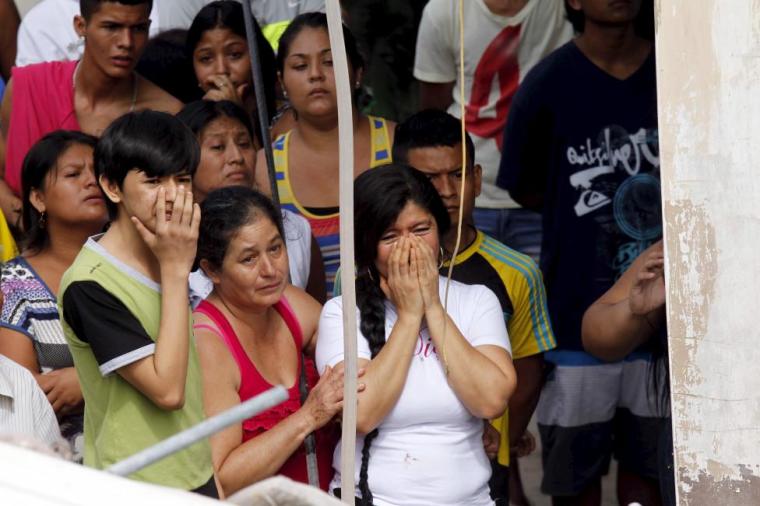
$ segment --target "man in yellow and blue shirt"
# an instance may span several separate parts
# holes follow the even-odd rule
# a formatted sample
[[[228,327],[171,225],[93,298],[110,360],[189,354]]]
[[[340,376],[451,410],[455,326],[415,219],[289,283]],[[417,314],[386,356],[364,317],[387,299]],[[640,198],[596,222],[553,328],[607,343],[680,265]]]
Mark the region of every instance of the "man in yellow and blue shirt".
[[[537,403],[543,381],[543,352],[557,347],[549,319],[542,276],[535,262],[528,256],[518,252],[474,228],[473,211],[481,186],[481,166],[474,164],[474,149],[471,138],[466,137],[467,157],[466,169],[462,167],[461,129],[459,121],[443,111],[427,110],[415,114],[396,127],[393,154],[394,160],[407,164],[428,175],[445,204],[453,224],[458,223],[462,174],[466,171],[464,194],[462,238],[460,252],[454,260],[453,279],[464,283],[485,285],[497,295],[502,307],[513,352],[513,359],[517,377],[517,388],[509,403],[509,411],[491,424],[500,432],[501,444],[491,483],[491,494],[498,504],[508,504],[508,471],[510,448],[515,447],[524,434]],[[453,226],[444,239],[444,245],[449,257],[456,243],[457,227]],[[444,276],[448,270],[448,262],[440,270]]]

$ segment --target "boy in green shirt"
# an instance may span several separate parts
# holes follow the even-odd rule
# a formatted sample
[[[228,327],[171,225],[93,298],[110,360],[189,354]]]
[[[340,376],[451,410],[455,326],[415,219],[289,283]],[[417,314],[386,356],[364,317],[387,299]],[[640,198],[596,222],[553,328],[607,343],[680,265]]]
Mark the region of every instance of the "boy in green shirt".
[[[95,170],[113,221],[105,235],[90,238],[63,278],[59,294],[59,307],[65,335],[73,356],[85,400],[85,464],[101,470],[200,422],[204,418],[199,364],[193,342],[187,280],[195,257],[200,211],[191,194],[192,177],[199,162],[199,148],[193,134],[180,121],[168,114],[143,110],[119,118],[106,129],[94,153]],[[217,497],[208,441],[199,442],[133,474],[131,478]]]

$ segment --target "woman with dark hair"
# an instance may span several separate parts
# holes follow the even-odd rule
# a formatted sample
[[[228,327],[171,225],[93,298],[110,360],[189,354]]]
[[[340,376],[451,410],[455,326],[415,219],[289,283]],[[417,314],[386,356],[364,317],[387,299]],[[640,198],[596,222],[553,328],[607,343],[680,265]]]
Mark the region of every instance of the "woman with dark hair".
[[[0,280],[3,302],[0,317],[0,352],[30,370],[35,376],[59,418],[62,434],[74,445],[75,455],[81,460],[81,441],[75,441],[82,435],[82,393],[60,322],[57,306],[57,293],[62,275],[71,264],[88,238],[102,231],[107,219],[106,205],[93,171],[93,150],[97,139],[84,133],[68,131],[56,131],[44,137],[34,145],[25,158],[22,170],[23,223],[26,234],[22,254],[6,263],[2,268]]]
[[[193,178],[193,193],[196,201],[201,203],[212,190],[229,186],[242,186],[250,188],[254,185],[254,172],[255,150],[252,142],[253,130],[246,112],[234,103],[226,100],[216,102],[205,100],[189,104],[176,116],[194,132],[201,148],[200,164]],[[304,218],[288,210],[282,210],[282,218],[289,259],[291,283],[305,290],[322,303],[325,299],[324,272],[318,247],[312,236],[309,224]],[[191,284],[194,294],[204,298],[211,292],[212,284],[199,270],[191,276]]]
[[[339,199],[337,182],[339,171],[338,148],[339,142],[337,98],[326,16],[315,12],[298,15],[287,28],[280,39],[277,60],[280,81],[297,119],[294,129],[276,138],[273,144],[275,165],[280,199],[283,207],[300,214],[308,219],[321,249],[325,267],[328,297],[332,294],[335,274],[339,264]],[[362,115],[354,104],[355,174],[391,161],[393,123],[381,118]],[[348,57],[351,83],[359,90],[364,68],[364,61],[349,30],[344,26],[343,30]],[[263,170],[256,172],[260,189],[269,188],[268,174]],[[264,167],[264,154],[260,151],[256,165]]]
[[[230,187],[212,191],[203,203],[197,255],[201,268],[214,284],[213,292],[194,311],[194,331],[203,372],[205,409],[208,417],[222,412],[278,384],[288,386],[289,398],[285,403],[232,426],[211,437],[212,455],[215,473],[226,495],[277,473],[298,481],[307,482],[307,458],[303,443],[307,435],[316,431],[316,455],[322,488],[326,489],[331,477],[330,458],[337,438],[331,420],[342,408],[343,384],[342,368],[326,371],[318,382],[314,371],[302,357],[314,353],[320,304],[300,289],[288,284],[288,255],[277,219],[277,210],[268,198],[250,188]],[[299,377],[304,366],[312,389],[302,404],[299,390]]]
[[[187,52],[191,59],[198,84],[205,94],[203,98],[210,100],[228,100],[238,103],[254,118],[256,111],[256,100],[252,83],[251,62],[247,43],[242,4],[233,0],[217,0],[202,8],[195,17],[188,31],[186,44]],[[271,47],[264,37],[254,18],[254,29],[260,55],[269,123],[271,124],[276,111],[276,90],[275,57]],[[257,132],[256,141],[260,148],[262,136]]]
[[[483,420],[501,416],[516,385],[503,314],[496,296],[484,286],[451,282],[446,312],[444,306],[446,279],[438,275],[441,238],[449,226],[449,216],[435,188],[425,175],[406,166],[390,165],[361,174],[355,181],[355,250],[357,274],[358,336],[359,367],[367,369],[362,381],[368,386],[358,397],[357,428],[356,477],[362,505],[382,504],[493,505],[489,495],[490,464],[482,444]],[[338,297],[327,302],[320,318],[316,358],[319,371],[343,364],[342,298]],[[333,467],[340,470],[341,446],[336,448]],[[340,477],[337,473],[330,488],[339,487]]]

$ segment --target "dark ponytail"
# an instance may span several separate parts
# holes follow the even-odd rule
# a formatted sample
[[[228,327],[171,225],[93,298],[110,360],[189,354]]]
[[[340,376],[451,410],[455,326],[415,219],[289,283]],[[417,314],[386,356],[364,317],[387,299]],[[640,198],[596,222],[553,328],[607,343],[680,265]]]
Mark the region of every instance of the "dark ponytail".
[[[436,221],[440,238],[446,233],[450,225],[449,217],[444,205],[432,184],[424,174],[405,165],[390,164],[362,173],[354,182],[355,257],[358,275],[356,282],[357,306],[360,313],[360,331],[369,343],[372,360],[378,355],[386,342],[385,329],[385,296],[380,287],[380,276],[375,266],[378,245],[382,236],[394,223],[407,204],[413,202],[430,212]],[[362,506],[372,506],[373,497],[368,482],[368,468],[371,446],[379,431],[375,429],[364,436],[358,486]]]

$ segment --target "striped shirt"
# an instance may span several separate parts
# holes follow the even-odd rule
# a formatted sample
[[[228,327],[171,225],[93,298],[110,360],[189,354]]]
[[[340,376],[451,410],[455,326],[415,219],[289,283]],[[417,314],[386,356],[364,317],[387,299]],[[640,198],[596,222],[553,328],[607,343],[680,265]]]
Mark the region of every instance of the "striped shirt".
[[[0,290],[3,296],[2,310],[0,312],[0,326],[13,330],[28,337],[35,349],[36,357],[42,373],[69,367],[73,367],[73,360],[64,336],[59,317],[56,297],[43,280],[22,255],[4,263],[0,272]]]
[[[26,369],[0,354],[0,433],[13,436],[20,435],[26,435],[51,446],[61,441],[61,436],[56,418],[51,405],[31,373]]]
[[[287,210],[305,217],[309,222],[313,234],[319,246],[325,270],[327,295],[328,299],[333,297],[335,277],[340,261],[339,212],[337,207],[330,209],[322,209],[323,213],[317,213],[316,209],[304,207],[296,198],[290,181],[289,152],[289,143],[291,131],[279,136],[273,143],[275,168],[279,198],[283,209]],[[369,116],[371,141],[371,150],[370,169],[392,162],[390,138],[386,119]],[[308,170],[316,170],[319,168],[312,167]]]

